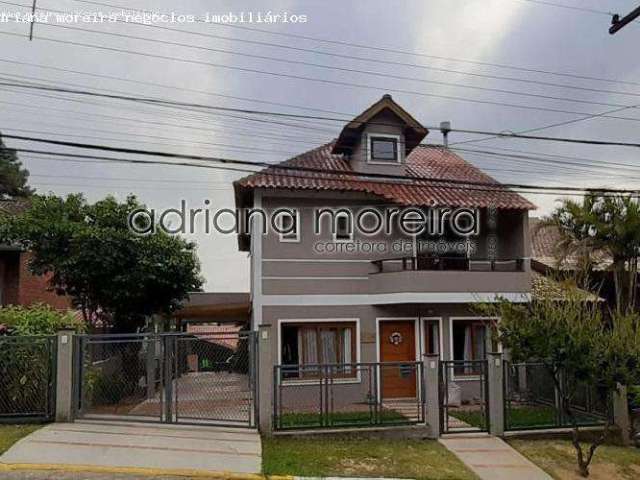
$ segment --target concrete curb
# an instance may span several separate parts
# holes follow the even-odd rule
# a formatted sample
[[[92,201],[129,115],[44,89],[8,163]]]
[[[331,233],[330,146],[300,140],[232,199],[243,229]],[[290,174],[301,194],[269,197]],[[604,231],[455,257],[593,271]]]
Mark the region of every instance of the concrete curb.
[[[61,471],[75,473],[90,472],[88,473],[127,474],[149,476],[158,476],[162,475],[208,479],[249,480],[294,480],[294,476],[283,476],[275,475],[267,476],[260,474],[237,473],[233,472],[223,471],[216,472],[212,471],[180,469],[163,469],[132,467],[109,467],[86,465],[50,464],[20,464],[0,463],[0,472],[17,471]]]
[[[148,476],[169,476],[223,480],[403,480],[386,478],[384,479],[355,477],[303,477],[287,475],[269,475],[227,472],[223,471],[218,472],[198,470],[170,469],[159,469],[132,467],[108,467],[84,465],[49,464],[20,464],[0,463],[0,472],[21,471],[63,471],[67,473],[93,473],[116,474],[126,474]]]

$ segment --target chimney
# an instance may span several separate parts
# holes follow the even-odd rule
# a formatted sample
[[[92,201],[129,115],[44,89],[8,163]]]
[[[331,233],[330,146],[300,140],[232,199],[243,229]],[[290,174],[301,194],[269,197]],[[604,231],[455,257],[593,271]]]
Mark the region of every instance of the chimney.
[[[440,123],[440,129],[443,135],[443,146],[448,149],[448,135],[451,130],[451,122],[449,121],[444,121]]]

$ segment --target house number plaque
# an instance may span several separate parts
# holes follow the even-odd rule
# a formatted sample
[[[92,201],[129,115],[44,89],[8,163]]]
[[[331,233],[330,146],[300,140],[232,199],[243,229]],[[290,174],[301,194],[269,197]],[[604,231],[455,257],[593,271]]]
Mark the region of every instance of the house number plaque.
[[[393,332],[389,337],[389,342],[392,344],[397,346],[403,342],[403,337],[401,333],[399,332]]]

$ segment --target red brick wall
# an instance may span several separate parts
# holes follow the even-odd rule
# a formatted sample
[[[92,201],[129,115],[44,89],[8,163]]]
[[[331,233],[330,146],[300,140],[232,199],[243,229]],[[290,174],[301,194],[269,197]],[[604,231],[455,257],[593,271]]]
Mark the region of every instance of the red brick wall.
[[[51,276],[35,276],[29,271],[28,264],[31,253],[7,252],[0,259],[0,275],[2,279],[2,305],[17,304],[27,306],[36,303],[43,303],[48,304],[57,309],[65,310],[71,308],[71,303],[69,297],[58,295],[50,289],[48,281]]]
[[[0,258],[0,269],[2,281],[2,305],[18,304],[19,267],[19,263],[21,254],[18,252],[3,252]]]

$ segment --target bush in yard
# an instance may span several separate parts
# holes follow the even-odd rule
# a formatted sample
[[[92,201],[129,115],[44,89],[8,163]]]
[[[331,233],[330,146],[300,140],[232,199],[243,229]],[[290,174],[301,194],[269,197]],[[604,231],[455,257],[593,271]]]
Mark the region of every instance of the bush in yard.
[[[12,305],[0,308],[0,325],[4,326],[5,334],[16,335],[54,335],[60,328],[67,327],[79,331],[84,330],[84,325],[80,320],[76,318],[72,312],[63,312],[54,309],[50,306],[45,304],[35,304],[30,306],[14,306]]]
[[[52,380],[53,365],[51,361],[50,340],[39,336],[53,335],[61,327],[70,327],[80,331],[84,325],[69,312],[60,312],[47,305],[38,304],[29,307],[19,306],[9,306],[0,308],[0,324],[3,328],[0,338],[0,413],[11,414],[19,414],[40,413],[46,410],[46,403],[48,396],[44,393]]]
[[[500,340],[505,347],[509,349],[515,362],[537,362],[544,365],[560,394],[560,406],[572,425],[572,442],[576,451],[579,473],[586,478],[589,474],[589,466],[596,450],[606,439],[611,426],[611,415],[609,411],[603,433],[592,438],[586,451],[582,448],[579,419],[571,404],[585,384],[594,386],[600,401],[609,410],[611,397],[618,392],[619,385],[632,385],[638,382],[640,371],[640,319],[637,314],[624,314],[619,310],[611,314],[610,320],[605,319],[597,302],[587,302],[579,292],[568,289],[563,299],[551,298],[535,298],[527,304],[516,304],[501,300],[495,304],[483,305],[480,310],[502,319],[495,327]]]

